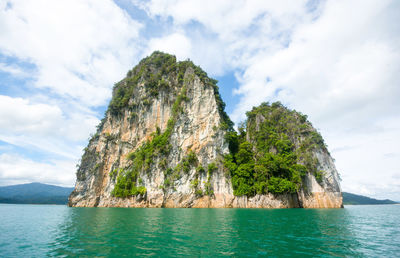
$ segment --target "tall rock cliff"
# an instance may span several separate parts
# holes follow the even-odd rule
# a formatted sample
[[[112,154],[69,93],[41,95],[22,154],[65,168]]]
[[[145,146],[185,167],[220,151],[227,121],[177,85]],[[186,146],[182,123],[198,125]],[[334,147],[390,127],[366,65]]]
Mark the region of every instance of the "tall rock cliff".
[[[224,110],[225,105],[220,98],[215,80],[208,78],[206,73],[189,61],[177,62],[174,56],[155,51],[151,56],[144,59],[130,71],[124,79],[115,85],[111,102],[104,118],[86,147],[77,172],[76,186],[69,199],[69,206],[100,207],[261,207],[267,208],[292,207],[341,207],[342,200],[337,171],[325,146],[314,141],[323,140],[302,115],[296,112],[292,113],[279,104],[277,108],[290,117],[294,128],[304,125],[303,131],[295,130],[288,136],[283,122],[268,131],[265,124],[272,119],[264,109],[275,109],[277,104],[260,106],[262,112],[251,111],[246,124],[237,134],[233,129],[233,125]],[[269,135],[279,134],[268,146],[260,145],[262,141],[268,142]],[[281,141],[286,141],[286,149],[280,150]],[[278,160],[285,156],[292,156],[286,160]]]

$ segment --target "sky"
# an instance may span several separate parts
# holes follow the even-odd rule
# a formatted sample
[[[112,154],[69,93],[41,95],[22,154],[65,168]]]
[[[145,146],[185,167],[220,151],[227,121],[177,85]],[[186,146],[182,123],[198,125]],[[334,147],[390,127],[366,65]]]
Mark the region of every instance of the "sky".
[[[236,124],[245,119],[245,112],[263,102],[280,101],[290,108],[304,113],[323,136],[341,177],[342,190],[375,198],[400,200],[400,25],[398,18],[400,11],[400,0],[327,0],[323,1],[209,0],[153,0],[149,1],[129,0],[67,0],[63,1],[41,0],[0,0],[0,185],[39,182],[65,186],[74,186],[76,168],[83,150],[107,108],[113,85],[143,58],[157,50],[176,55],[178,60],[190,59],[219,81],[220,92],[227,105],[226,110]]]

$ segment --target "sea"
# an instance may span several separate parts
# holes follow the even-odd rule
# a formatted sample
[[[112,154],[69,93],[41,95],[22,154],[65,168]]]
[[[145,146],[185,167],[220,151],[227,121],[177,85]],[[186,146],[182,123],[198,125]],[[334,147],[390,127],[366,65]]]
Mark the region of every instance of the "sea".
[[[346,206],[342,209],[188,209],[146,208],[75,208],[59,205],[34,205],[0,204],[0,257],[120,257],[143,256],[172,257],[180,256],[189,257],[217,257],[221,256],[250,257],[262,256],[273,257],[400,257],[400,205]]]

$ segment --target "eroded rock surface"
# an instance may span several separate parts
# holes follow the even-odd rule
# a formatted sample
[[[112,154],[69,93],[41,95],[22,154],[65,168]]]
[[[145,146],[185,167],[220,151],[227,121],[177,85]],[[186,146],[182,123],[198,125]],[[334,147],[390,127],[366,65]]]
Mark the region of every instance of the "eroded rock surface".
[[[321,151],[315,153],[321,168],[325,173],[319,183],[310,172],[303,179],[303,187],[297,193],[271,194],[257,194],[251,197],[243,196],[235,196],[229,171],[224,165],[224,156],[229,154],[228,142],[225,138],[226,131],[233,126],[225,113],[223,104],[214,80],[208,78],[204,72],[190,62],[176,62],[175,57],[157,52],[140,62],[124,79],[115,86],[110,106],[96,133],[88,143],[77,172],[76,186],[69,199],[69,206],[82,207],[185,207],[208,208],[291,208],[295,207],[316,208],[337,208],[343,206],[337,171],[328,152]],[[153,143],[155,137],[166,134],[170,129],[166,143],[154,144],[155,147],[141,151],[142,145]],[[133,181],[121,185],[121,180]],[[143,159],[137,157],[143,154]]]

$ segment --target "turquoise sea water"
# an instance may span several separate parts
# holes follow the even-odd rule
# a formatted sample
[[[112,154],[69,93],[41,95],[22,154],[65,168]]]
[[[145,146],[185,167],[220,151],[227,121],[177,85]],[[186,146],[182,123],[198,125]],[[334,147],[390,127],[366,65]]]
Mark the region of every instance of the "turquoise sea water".
[[[166,256],[261,256],[280,257],[285,256],[340,257],[351,256],[395,257],[400,255],[400,205],[362,206],[347,206],[343,209],[167,209],[86,208],[69,208],[65,206],[37,205],[22,205],[0,204],[0,257],[87,256],[124,256],[143,255]]]

